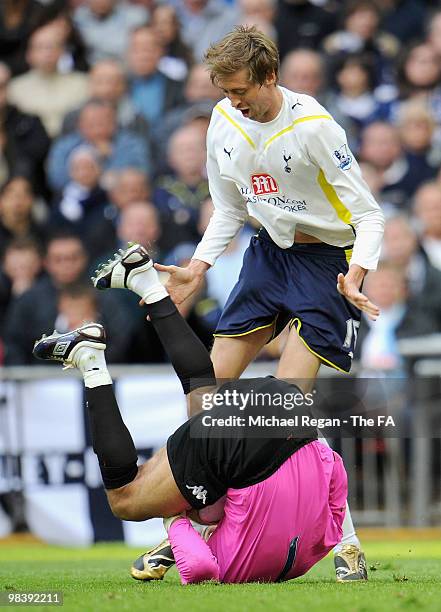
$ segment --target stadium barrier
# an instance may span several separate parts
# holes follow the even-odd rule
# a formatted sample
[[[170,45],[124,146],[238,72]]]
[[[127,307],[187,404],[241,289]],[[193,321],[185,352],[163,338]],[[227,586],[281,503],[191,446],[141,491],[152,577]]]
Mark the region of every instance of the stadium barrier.
[[[163,536],[162,522],[157,519],[143,523],[122,522],[114,518],[108,509],[95,456],[92,449],[88,421],[85,413],[83,387],[78,373],[51,366],[13,367],[0,369],[0,538],[14,529],[28,529],[43,540],[58,544],[83,546],[102,540],[124,540],[130,545],[141,546],[155,542]],[[408,342],[400,348],[409,360],[408,375],[386,395],[388,413],[404,415],[405,428],[398,437],[392,433],[384,436],[345,435],[329,441],[344,458],[349,479],[351,512],[357,525],[396,526],[426,526],[439,524],[441,513],[440,387],[441,377],[441,361],[432,358],[441,354],[440,337],[431,345],[421,339],[411,346]],[[168,365],[152,366],[115,366],[110,368],[123,417],[132,433],[141,459],[149,457],[186,418],[185,403],[179,382]],[[246,376],[260,376],[274,373],[275,363],[258,363],[248,368]],[[325,369],[319,382],[332,389],[342,377]],[[374,379],[369,389],[380,387],[378,380]],[[344,377],[356,383],[357,377]],[[378,403],[378,395],[374,393],[373,401]]]

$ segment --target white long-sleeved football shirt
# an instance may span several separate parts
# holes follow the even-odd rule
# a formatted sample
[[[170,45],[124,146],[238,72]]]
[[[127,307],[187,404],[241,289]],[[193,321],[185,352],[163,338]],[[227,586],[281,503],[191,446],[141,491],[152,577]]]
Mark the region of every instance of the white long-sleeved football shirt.
[[[357,264],[366,269],[376,269],[384,227],[384,216],[362,177],[358,164],[348,146],[344,131],[315,99],[280,87],[283,95],[282,107],[277,117],[270,122],[262,123],[245,118],[240,111],[234,109],[227,98],[221,101],[213,111],[207,136],[207,169],[210,191],[214,205],[214,214],[192,258],[213,265],[250,215],[259,221],[280,248],[289,248],[293,243],[296,229],[331,245],[346,247],[354,244],[350,264]]]

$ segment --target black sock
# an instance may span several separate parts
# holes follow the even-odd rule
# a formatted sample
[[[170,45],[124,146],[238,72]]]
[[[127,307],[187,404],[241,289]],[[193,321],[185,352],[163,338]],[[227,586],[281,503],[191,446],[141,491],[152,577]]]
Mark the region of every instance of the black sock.
[[[146,304],[146,308],[155,329],[164,347],[181,382],[185,394],[202,386],[215,385],[216,381],[212,362],[209,353],[203,344],[180,314],[169,296],[152,304]]]
[[[104,385],[93,388],[86,388],[86,399],[90,422],[93,448],[98,457],[99,463],[105,489],[115,489],[131,482],[137,474],[137,453],[131,435],[123,421],[117,404],[112,385]]]

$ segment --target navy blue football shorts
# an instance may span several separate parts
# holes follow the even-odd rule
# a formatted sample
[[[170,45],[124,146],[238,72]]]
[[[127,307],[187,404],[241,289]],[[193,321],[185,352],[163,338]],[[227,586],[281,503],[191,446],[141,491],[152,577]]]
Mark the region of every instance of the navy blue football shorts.
[[[272,240],[266,230],[262,229],[253,237],[245,254],[239,278],[228,299],[215,332],[215,337],[237,337],[246,335],[263,328],[274,326],[273,339],[287,326],[294,326],[301,339],[310,351],[318,357],[324,364],[345,372],[350,371],[361,314],[360,310],[348,302],[336,289],[338,273],[347,274],[352,247],[341,248],[321,243],[298,243],[287,249],[280,248]]]

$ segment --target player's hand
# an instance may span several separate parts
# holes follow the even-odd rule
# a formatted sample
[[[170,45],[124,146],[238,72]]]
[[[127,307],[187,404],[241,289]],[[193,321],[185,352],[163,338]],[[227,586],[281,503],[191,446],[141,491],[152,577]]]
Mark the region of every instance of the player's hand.
[[[169,278],[165,286],[173,302],[177,305],[181,304],[198,289],[203,280],[203,274],[199,274],[190,266],[185,268],[172,265],[164,265],[156,263],[153,265],[157,271],[169,273]]]
[[[359,288],[361,284],[364,274],[361,276],[351,272],[352,265],[350,271],[344,276],[341,272],[338,276],[337,281],[337,289],[349,302],[368,315],[369,319],[376,320],[380,313],[379,308],[369,300],[367,296],[360,292]]]

